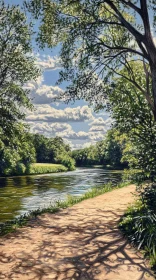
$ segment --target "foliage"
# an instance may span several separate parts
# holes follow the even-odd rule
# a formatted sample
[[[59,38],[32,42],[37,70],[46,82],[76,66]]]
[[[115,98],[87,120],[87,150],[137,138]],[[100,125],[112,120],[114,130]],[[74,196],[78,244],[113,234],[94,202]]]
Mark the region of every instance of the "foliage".
[[[70,196],[69,195],[65,201],[57,201],[55,205],[50,205],[49,207],[45,208],[41,208],[31,211],[27,214],[22,215],[18,218],[15,219],[11,221],[9,221],[3,224],[0,224],[0,236],[4,235],[15,230],[19,227],[21,227],[25,225],[30,221],[38,216],[44,213],[55,213],[59,211],[60,209],[69,207],[86,199],[92,198],[110,191],[126,186],[126,184],[125,183],[121,183],[116,186],[112,186],[112,184],[111,183],[107,183],[106,185],[100,187],[96,187],[90,190],[83,195],[79,197]]]
[[[122,176],[122,180],[125,181],[130,181],[132,183],[140,182],[141,183],[147,179],[144,174],[141,170],[129,168],[130,169],[124,169]]]
[[[122,135],[115,129],[110,129],[106,134],[104,140],[97,142],[96,145],[91,145],[90,147],[78,150],[74,150],[72,153],[73,158],[76,160],[76,165],[79,166],[89,166],[98,164],[99,165],[104,165],[105,167],[109,165],[112,168],[122,168],[127,167],[127,161],[123,161],[122,159],[124,146],[126,144],[120,139],[122,139]]]
[[[149,185],[148,185],[142,189],[139,190],[140,198],[142,202],[142,204],[146,206],[152,213],[156,214],[156,186],[154,182],[153,184]]]
[[[9,144],[11,145],[3,144],[6,143],[6,140],[0,141],[0,175],[6,176],[13,175],[20,175],[25,173],[30,163],[35,162],[36,158],[35,150],[30,140],[30,136],[22,125],[18,125],[18,135],[11,140],[13,141]]]
[[[142,174],[139,173],[137,183],[141,183],[145,179],[155,180],[156,160],[156,144],[155,140],[156,134],[156,127],[154,118],[152,114],[149,106],[146,101],[142,92],[136,89],[134,85],[127,81],[123,78],[116,78],[116,86],[109,96],[109,109],[111,110],[114,121],[115,126],[124,136],[125,140],[125,146],[123,150],[123,155],[122,160],[129,162],[129,167],[133,169],[142,170]],[[135,73],[136,81],[140,83],[146,87],[146,83],[145,79],[143,75],[143,69],[140,63],[136,62],[131,63],[131,67]],[[121,70],[128,76],[128,72],[125,67]]]
[[[125,162],[123,161],[122,163],[122,156],[125,143],[122,140],[121,142],[122,136],[116,129],[112,129],[107,132],[106,137],[104,141],[104,153],[103,164],[107,164],[112,166],[114,168],[122,168],[127,167],[127,164],[125,160]]]
[[[99,163],[97,156],[97,151],[96,146],[91,145],[90,147],[77,150],[73,150],[72,153],[72,157],[75,159],[77,167],[78,166],[89,166],[94,165]]]
[[[7,141],[9,142],[13,139],[14,135],[18,133],[17,124],[20,120],[24,119],[25,113],[24,114],[25,109],[31,109],[32,107],[28,94],[30,92],[24,88],[25,83],[32,79],[36,79],[39,74],[39,70],[35,64],[35,60],[32,54],[31,41],[31,25],[27,25],[27,18],[18,6],[5,5],[4,1],[0,0],[0,16],[1,20],[0,33],[0,139],[5,135]]]
[[[67,154],[68,155],[60,154],[57,158],[56,162],[63,164],[66,168],[67,166],[67,169],[71,171],[75,169],[75,160]]]
[[[69,146],[64,143],[63,139],[59,137],[51,138],[46,138],[45,136],[37,134],[33,135],[26,131],[21,124],[21,127],[18,126],[20,138],[18,134],[12,141],[12,143],[8,146],[4,145],[4,143],[0,141],[0,175],[7,176],[12,175],[35,174],[47,173],[64,171],[71,170],[75,170],[75,160],[71,156],[71,152]],[[36,162],[37,160],[37,164],[31,164]]]
[[[155,205],[156,197],[156,187],[154,183],[153,185],[147,186],[140,192],[139,200],[134,206],[130,207],[122,219],[121,223],[120,224],[120,228],[133,244],[137,245],[139,249],[140,248],[144,249],[146,253],[150,258],[152,265],[156,266],[156,209]]]
[[[39,70],[35,64],[35,60],[32,54],[31,39],[32,32],[31,25],[27,25],[27,18],[18,6],[9,5],[5,5],[4,1],[0,0],[0,16],[1,20],[0,33],[0,175],[24,174],[28,165],[35,160],[35,152],[34,148],[29,140],[29,136],[27,132],[27,128],[22,121],[24,120],[25,114],[24,112],[28,109],[33,109],[28,95],[29,91],[25,89],[24,84],[30,80],[38,78]]]
[[[37,162],[44,163],[57,163],[62,164],[68,168],[68,170],[73,170],[75,167],[75,163],[74,159],[72,159],[71,155],[71,151],[69,145],[65,144],[62,138],[61,137],[49,138],[46,137],[42,135],[37,134],[30,136],[32,137],[32,141],[34,145],[36,152],[36,156]]]
[[[156,83],[155,79],[156,65],[156,48],[153,36],[151,31],[156,22],[155,11],[155,1],[144,0],[144,1],[107,0],[103,1],[99,0],[72,1],[64,0],[26,0],[26,6],[35,18],[40,20],[40,27],[37,36],[37,41],[41,47],[54,47],[58,44],[61,49],[60,53],[64,70],[60,72],[60,82],[65,80],[73,82],[67,89],[66,96],[68,100],[73,100],[82,98],[99,107],[101,106],[114,88],[114,82],[112,83],[112,77],[122,76],[138,90],[142,92],[151,112],[156,120]],[[140,61],[144,68],[143,77],[146,82],[146,87],[137,80],[134,72],[131,66],[131,61]],[[128,76],[121,72],[123,65],[128,70]]]
[[[57,164],[37,163],[33,163],[35,164],[31,164],[27,173],[28,174],[43,174],[50,173],[61,172],[69,170],[63,165],[59,164]]]

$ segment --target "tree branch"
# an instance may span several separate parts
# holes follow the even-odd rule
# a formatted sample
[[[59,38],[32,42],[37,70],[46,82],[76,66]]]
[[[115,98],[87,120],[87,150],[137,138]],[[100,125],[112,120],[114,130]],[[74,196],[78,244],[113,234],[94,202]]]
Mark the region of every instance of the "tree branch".
[[[120,21],[137,40],[142,41],[143,39],[143,35],[134,28],[123,16],[111,0],[106,0],[105,2],[113,9],[117,16],[117,17]]]
[[[123,2],[126,6],[127,5],[134,10],[139,14],[140,14],[141,17],[141,9],[139,8],[130,1],[122,0],[119,1]]]

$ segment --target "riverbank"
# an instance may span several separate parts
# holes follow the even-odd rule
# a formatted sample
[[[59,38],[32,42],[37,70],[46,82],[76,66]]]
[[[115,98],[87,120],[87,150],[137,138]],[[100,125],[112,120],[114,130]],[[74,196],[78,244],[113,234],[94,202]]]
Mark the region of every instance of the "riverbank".
[[[135,199],[132,193],[135,193],[135,185],[130,185],[121,189],[117,189],[99,196],[83,201],[69,208],[60,210],[58,213],[52,214],[48,213],[31,220],[27,226],[19,229],[15,232],[7,235],[1,239],[1,258],[0,267],[1,279],[10,279],[10,278],[27,280],[34,279],[40,279],[44,280],[51,279],[75,279],[110,280],[114,279],[119,280],[125,280],[154,279],[147,262],[142,255],[129,245],[122,235],[118,228],[118,224],[121,217],[129,204],[133,203]]]
[[[7,222],[3,223],[0,224],[0,236],[2,236],[10,232],[14,231],[20,227],[21,227],[27,224],[30,220],[34,219],[39,215],[46,213],[55,213],[65,208],[70,207],[84,200],[95,197],[104,193],[112,191],[115,189],[121,188],[125,186],[127,184],[125,183],[120,183],[114,187],[111,182],[104,185],[104,186],[92,188],[92,189],[88,191],[83,195],[75,197],[73,196],[68,195],[68,198],[65,200],[59,200],[54,204],[47,207],[39,208],[23,215],[20,215],[20,217]]]
[[[64,172],[68,171],[68,168],[61,164],[57,164],[43,163],[33,163],[35,164],[31,164],[30,167],[28,175],[47,174],[50,173]]]
[[[18,173],[6,175],[1,175],[0,178],[18,177],[21,176],[35,175],[46,174],[44,175],[51,173],[55,173],[71,171],[71,170],[62,164],[44,163],[31,163],[27,169],[25,168],[22,170],[21,168],[18,172]],[[74,170],[73,168],[72,170]]]
[[[72,171],[55,173],[51,174],[47,174],[31,175],[14,177],[0,178],[0,203],[1,207],[0,216],[0,223],[12,220],[16,217],[35,210],[39,208],[41,209],[50,205],[54,205],[56,201],[61,200],[66,200],[68,195],[75,196],[80,196],[84,194],[95,186],[99,188],[104,185],[111,181],[114,187],[121,181],[122,174],[120,173],[109,172],[102,169],[88,169],[82,168]]]

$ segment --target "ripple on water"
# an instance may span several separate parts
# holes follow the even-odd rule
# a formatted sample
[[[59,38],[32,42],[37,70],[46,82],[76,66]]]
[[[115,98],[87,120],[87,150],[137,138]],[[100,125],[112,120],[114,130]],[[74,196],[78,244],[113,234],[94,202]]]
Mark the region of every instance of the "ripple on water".
[[[110,171],[99,168],[92,169],[90,168],[80,168],[71,172],[51,174],[37,176],[28,176],[4,178],[0,178],[0,222],[10,220],[24,213],[38,208],[47,206],[51,203],[54,204],[58,200],[62,200],[67,198],[67,195],[74,195],[74,196],[83,194],[89,189],[96,186],[100,186],[107,182],[111,181],[115,183],[121,179],[121,171]]]

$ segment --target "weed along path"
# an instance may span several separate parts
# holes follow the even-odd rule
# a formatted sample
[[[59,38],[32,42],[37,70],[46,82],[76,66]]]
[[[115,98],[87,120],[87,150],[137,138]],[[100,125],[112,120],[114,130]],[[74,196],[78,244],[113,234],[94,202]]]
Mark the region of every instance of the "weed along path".
[[[154,279],[147,263],[141,254],[131,247],[123,237],[118,229],[118,222],[128,205],[134,201],[134,197],[132,194],[135,190],[135,185],[130,186],[112,191],[91,199],[86,200],[69,208],[62,210],[55,214],[45,214],[38,217],[35,221],[31,221],[27,227],[24,227],[0,239],[0,279],[23,280],[49,280],[51,279],[64,280],[143,280]]]

